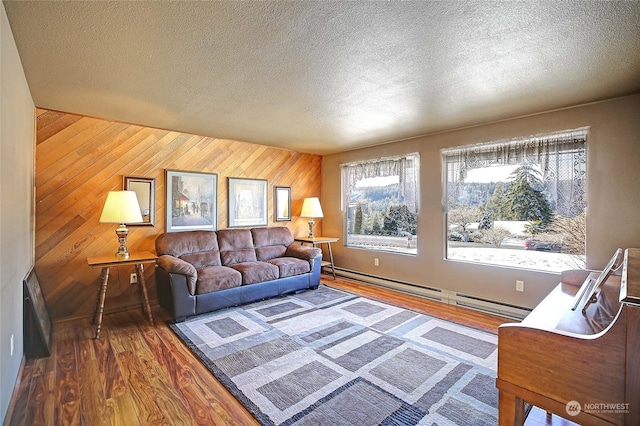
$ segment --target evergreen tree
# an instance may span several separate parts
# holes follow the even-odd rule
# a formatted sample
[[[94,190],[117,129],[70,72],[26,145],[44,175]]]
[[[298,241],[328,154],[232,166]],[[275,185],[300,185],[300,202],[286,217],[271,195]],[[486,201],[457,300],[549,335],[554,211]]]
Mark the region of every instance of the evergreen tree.
[[[356,234],[362,234],[363,214],[362,207],[360,203],[358,203],[355,210],[354,218],[354,222],[353,233]]]
[[[479,223],[478,229],[481,230],[490,230],[493,226],[493,222],[491,218],[491,213],[487,211],[485,210],[487,209],[481,209],[482,217]]]
[[[382,235],[381,229],[381,224],[383,221],[383,214],[377,211],[372,211],[371,213],[363,215],[363,220],[362,233],[369,235]]]
[[[524,231],[532,236],[539,233],[544,232],[545,228],[545,226],[543,225],[541,220],[536,220],[528,222],[524,225]]]
[[[388,213],[384,218],[383,229],[385,234],[390,235],[399,235],[402,231],[413,235],[417,235],[417,221],[416,214],[410,212],[406,205],[396,205],[394,206],[390,206]]]
[[[397,235],[398,233],[398,227],[396,222],[388,216],[385,216],[383,220],[383,235]]]
[[[382,233],[382,228],[381,223],[383,220],[383,216],[378,212],[374,212],[376,213],[372,215],[372,222],[371,233],[374,235],[381,235]]]
[[[507,220],[511,217],[509,208],[506,203],[505,194],[505,186],[503,182],[497,182],[492,195],[489,199],[485,205],[485,210],[486,214],[490,216],[494,220]]]
[[[547,225],[552,221],[553,213],[550,204],[544,192],[544,186],[539,172],[530,164],[524,164],[516,169],[510,176],[511,181],[508,189],[504,195],[505,207],[508,209],[507,220],[531,221],[540,221],[543,227]]]

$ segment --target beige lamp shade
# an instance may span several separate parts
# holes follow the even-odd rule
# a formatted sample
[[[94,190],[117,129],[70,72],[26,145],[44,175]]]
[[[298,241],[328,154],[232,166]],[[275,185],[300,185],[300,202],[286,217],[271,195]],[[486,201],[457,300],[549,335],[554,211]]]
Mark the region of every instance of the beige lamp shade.
[[[323,213],[320,202],[318,197],[312,197],[304,199],[304,200],[301,212],[300,217],[307,218],[323,218]]]
[[[321,207],[320,202],[318,197],[311,197],[304,199],[303,205],[300,216],[304,218],[309,218],[308,224],[309,228],[309,238],[315,238],[314,229],[315,223],[314,218],[323,218],[323,212]]]
[[[143,222],[139,204],[136,195],[135,191],[109,191],[100,219],[100,223],[115,223],[119,224],[134,223],[138,223]]]
[[[100,219],[100,223],[116,223],[120,225],[116,231],[119,246],[115,255],[117,258],[126,259],[129,257],[129,252],[126,246],[127,237],[129,232],[126,226],[127,223],[138,223],[143,222],[143,219],[135,191],[109,191]]]

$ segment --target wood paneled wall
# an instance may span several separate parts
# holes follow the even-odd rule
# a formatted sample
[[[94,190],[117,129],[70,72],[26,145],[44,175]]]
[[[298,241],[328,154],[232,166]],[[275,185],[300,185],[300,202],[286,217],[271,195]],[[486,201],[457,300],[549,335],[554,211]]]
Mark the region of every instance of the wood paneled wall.
[[[98,223],[107,191],[122,189],[123,175],[156,178],[156,227],[131,226],[127,245],[130,251],[147,250],[154,251],[155,238],[165,231],[165,169],[218,173],[218,229],[227,228],[227,177],[268,179],[268,203],[269,225],[288,226],[296,236],[307,234],[307,220],[298,217],[303,199],[310,196],[320,196],[322,157],[238,141],[218,139],[134,125],[48,110],[37,109],[36,130],[36,269],[51,316],[55,319],[82,317],[92,314],[97,295],[100,271],[87,266],[86,257],[116,252],[117,244],[114,225]],[[125,266],[111,269],[105,309],[109,311],[140,303],[139,287],[129,284],[129,275],[135,270]],[[273,190],[274,186],[292,186],[292,211],[294,216],[292,222],[273,222]],[[145,273],[152,301],[157,300],[153,267],[148,267]],[[321,232],[321,221],[316,226]]]

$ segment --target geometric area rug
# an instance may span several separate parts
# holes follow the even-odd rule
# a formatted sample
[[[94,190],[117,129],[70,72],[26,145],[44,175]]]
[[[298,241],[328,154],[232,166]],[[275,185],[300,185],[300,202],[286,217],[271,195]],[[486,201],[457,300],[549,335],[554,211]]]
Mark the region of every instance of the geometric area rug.
[[[220,382],[264,425],[496,425],[498,396],[495,384],[497,360],[497,336],[426,315],[321,285],[319,289],[203,314],[170,326]]]

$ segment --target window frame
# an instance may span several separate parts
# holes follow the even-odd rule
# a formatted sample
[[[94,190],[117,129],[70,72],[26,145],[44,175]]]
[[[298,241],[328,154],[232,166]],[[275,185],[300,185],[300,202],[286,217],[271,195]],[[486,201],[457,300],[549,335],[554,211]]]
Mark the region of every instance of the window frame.
[[[344,246],[350,248],[367,250],[379,252],[414,255],[417,253],[417,226],[419,210],[420,162],[420,154],[416,152],[390,157],[382,157],[341,164],[341,209],[343,217],[343,224]],[[359,180],[370,178],[383,178],[391,176],[398,176],[399,189],[406,202],[400,205],[407,206],[408,211],[415,216],[415,234],[403,236],[403,240],[393,241],[398,245],[388,246],[368,246],[364,244],[352,244],[350,235],[362,235],[350,233],[350,210],[354,207],[349,199]],[[393,239],[398,236],[388,236]]]
[[[444,260],[459,261],[466,261],[476,264],[538,270],[543,268],[524,266],[515,263],[491,263],[481,259],[464,259],[450,256],[451,242],[448,236],[452,225],[449,215],[450,210],[457,205],[459,209],[470,205],[459,205],[460,193],[469,171],[495,165],[508,166],[521,166],[525,164],[536,164],[540,168],[542,179],[557,217],[571,218],[586,215],[587,143],[588,127],[581,128],[519,138],[465,145],[441,150],[442,180],[442,201],[444,217]],[[585,234],[583,257],[586,250],[586,236]]]

